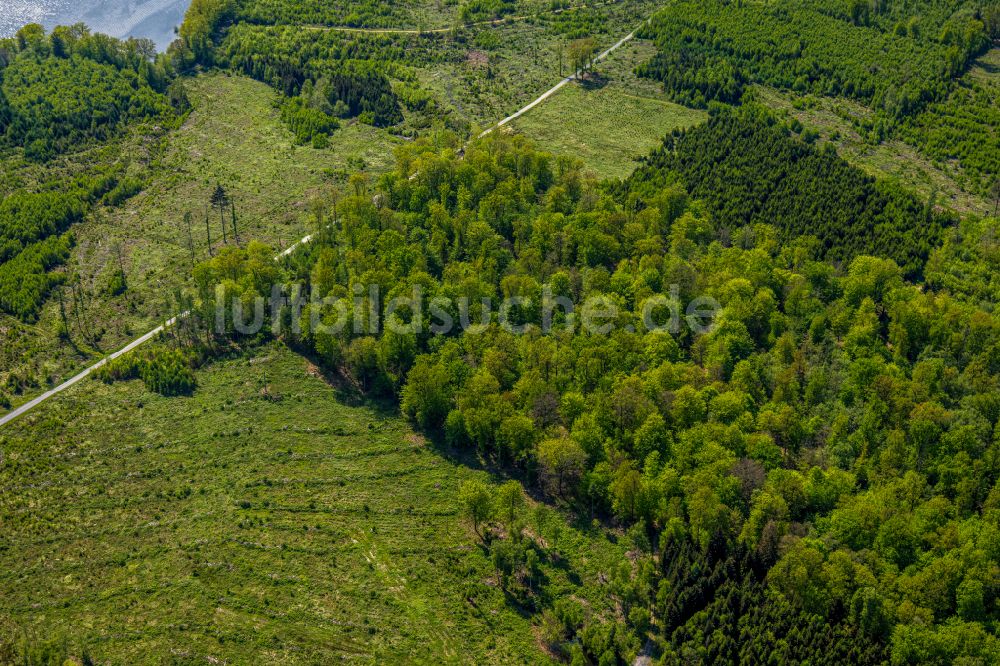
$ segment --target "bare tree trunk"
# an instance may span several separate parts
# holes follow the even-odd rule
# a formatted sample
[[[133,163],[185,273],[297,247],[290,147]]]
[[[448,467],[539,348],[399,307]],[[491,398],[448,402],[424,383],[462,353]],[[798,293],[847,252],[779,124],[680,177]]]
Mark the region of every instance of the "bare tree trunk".
[[[59,306],[61,321],[68,340],[71,336],[71,331],[67,316],[65,303],[64,290],[63,286],[59,285],[57,288],[57,292],[59,300]]]
[[[207,240],[209,256],[213,256],[211,235],[210,232],[210,224],[209,217],[207,209],[206,210],[205,217]]]
[[[239,240],[237,224],[237,219],[235,209],[235,201],[232,199],[230,199],[231,217],[232,225],[232,229],[236,244],[239,244]]]
[[[191,265],[193,270],[195,262],[195,251],[193,238],[192,219],[190,212],[186,212],[184,216],[184,221],[187,227],[189,239],[189,249],[191,257]]]
[[[120,274],[122,279],[122,283],[123,287],[127,290],[127,283],[126,274],[124,268],[122,248],[120,243],[116,243],[115,247],[117,256]]]

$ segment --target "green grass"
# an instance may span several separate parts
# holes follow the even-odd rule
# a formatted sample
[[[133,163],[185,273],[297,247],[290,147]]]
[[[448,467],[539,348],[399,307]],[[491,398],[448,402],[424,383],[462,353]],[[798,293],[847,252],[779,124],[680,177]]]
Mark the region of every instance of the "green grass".
[[[494,26],[482,26],[464,29],[453,47],[457,52],[454,61],[432,67],[418,69],[416,74],[422,87],[434,93],[444,106],[476,127],[485,128],[520,109],[559,82],[561,78],[571,73],[568,52],[569,39],[554,32],[549,24],[535,17]],[[640,25],[658,6],[651,0],[636,0],[602,5],[593,11],[599,11],[605,18],[593,35],[602,50],[610,46]],[[562,67],[560,71],[560,49],[562,53]]]
[[[66,637],[77,652],[84,643],[98,663],[161,663],[173,658],[185,663],[329,663],[340,660],[387,663],[540,663],[548,659],[537,645],[532,620],[509,603],[493,581],[493,569],[459,510],[457,491],[463,480],[488,477],[488,473],[426,442],[396,416],[367,406],[348,406],[307,361],[275,342],[244,356],[219,361],[198,372],[200,386],[191,398],[164,398],[148,393],[139,381],[108,386],[89,380],[0,432],[0,517],[0,633]],[[562,560],[544,565],[546,596],[576,595],[597,611],[608,603],[597,577],[621,557],[625,546],[570,528],[551,512],[542,534]]]
[[[600,83],[572,83],[562,89],[551,98],[514,122],[512,127],[555,154],[580,158],[599,177],[624,178],[636,167],[636,160],[660,144],[662,137],[673,129],[687,127],[700,123],[707,117],[705,113],[666,101],[651,82],[637,79],[632,73],[631,65],[649,51],[649,44],[628,44],[599,66]]]
[[[297,146],[272,103],[276,94],[262,84],[240,76],[210,75],[188,81],[196,109],[187,123],[169,138],[170,146],[155,172],[153,185],[123,208],[115,210],[97,225],[87,225],[96,238],[118,232],[126,242],[141,247],[141,260],[147,276],[155,272],[149,262],[149,240],[162,247],[151,249],[154,257],[162,252],[163,268],[173,268],[189,261],[187,228],[182,224],[184,211],[195,215],[195,244],[199,261],[207,257],[204,219],[209,197],[216,183],[221,183],[235,199],[243,234],[282,248],[304,236],[308,202],[332,184],[328,172],[347,169],[349,157],[361,158],[374,171],[386,170],[393,164],[392,142],[384,132],[366,125],[353,124],[335,132],[329,149],[323,150]],[[212,230],[216,249],[221,245],[221,232],[217,218]]]
[[[994,47],[979,58],[974,65],[968,71],[966,75],[980,84],[991,86],[995,89],[1000,87],[1000,48]]]
[[[370,171],[377,173],[392,167],[395,141],[386,131],[355,123],[340,129],[332,136],[330,149],[320,150],[297,146],[273,105],[277,94],[265,85],[244,77],[213,74],[185,80],[194,109],[186,123],[161,139],[137,137],[117,145],[128,161],[130,172],[147,180],[146,190],[117,209],[98,207],[88,220],[73,229],[78,244],[65,271],[79,275],[86,297],[78,310],[70,308],[71,340],[62,342],[55,334],[61,319],[57,298],[51,298],[37,323],[29,326],[0,314],[0,330],[6,340],[0,356],[0,384],[8,372],[35,376],[37,388],[15,398],[15,404],[68,376],[101,355],[113,351],[175,313],[168,297],[186,282],[191,271],[188,228],[183,224],[184,212],[192,212],[196,262],[208,257],[204,219],[211,190],[220,182],[235,199],[242,242],[257,238],[275,247],[286,247],[308,233],[309,202],[338,185],[338,174],[348,169],[349,161],[362,160]],[[120,246],[129,288],[124,296],[110,297],[100,293],[112,270],[117,269]],[[214,249],[223,245],[218,214],[211,216]],[[10,179],[22,182],[35,175],[30,167],[23,167]],[[63,170],[62,161],[50,168]],[[109,159],[103,152],[96,159]]]

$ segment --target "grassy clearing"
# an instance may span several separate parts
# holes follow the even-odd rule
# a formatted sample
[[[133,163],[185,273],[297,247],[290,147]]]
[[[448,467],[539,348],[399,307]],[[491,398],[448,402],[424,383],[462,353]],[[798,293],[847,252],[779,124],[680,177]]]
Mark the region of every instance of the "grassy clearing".
[[[478,127],[487,127],[516,111],[550,88],[570,72],[568,46],[571,39],[542,19],[529,18],[496,26],[482,26],[463,30],[456,45],[459,55],[455,62],[416,71],[420,84],[461,117]],[[648,0],[638,1],[597,6],[583,10],[600,16],[595,29],[588,35],[594,37],[602,51],[633,30],[655,10],[656,4]]]
[[[153,185],[122,209],[117,209],[88,229],[96,238],[117,232],[125,242],[142,246],[142,261],[150,274],[149,257],[157,255],[157,248],[148,251],[149,239],[170,248],[158,248],[172,255],[174,268],[183,257],[189,265],[188,232],[182,222],[185,211],[195,215],[195,246],[198,260],[207,257],[205,223],[209,196],[216,183],[221,183],[235,200],[242,234],[281,247],[299,239],[304,233],[303,219],[309,200],[330,184],[334,171],[347,169],[350,159],[361,159],[374,171],[386,170],[392,163],[392,143],[384,133],[367,125],[353,124],[335,133],[330,150],[296,146],[273,105],[275,94],[264,85],[240,76],[212,75],[189,81],[196,108],[189,121],[170,138],[170,146],[155,173]],[[211,228],[216,249],[222,241],[218,218]]]
[[[347,406],[305,360],[275,342],[245,356],[217,362],[199,373],[199,387],[192,398],[164,398],[147,393],[139,381],[108,386],[90,380],[0,433],[3,530],[0,545],[0,633],[18,628],[47,636],[66,636],[77,649],[85,642],[98,662],[122,663],[219,660],[240,663],[329,663],[334,660],[425,663],[540,663],[548,659],[537,646],[530,617],[510,605],[493,581],[493,569],[459,512],[458,489],[462,481],[489,475],[425,442],[397,417],[366,406]],[[563,557],[543,565],[547,597],[575,594],[596,609],[607,603],[597,577],[622,555],[623,547],[567,526],[553,511],[543,510],[549,518],[540,532]]]
[[[858,133],[849,118],[867,118],[872,112],[859,103],[848,100],[806,96],[802,97],[763,86],[754,86],[754,93],[758,99],[773,109],[797,119],[806,127],[816,131],[822,140],[834,143],[843,158],[874,176],[896,180],[925,197],[937,193],[937,202],[959,212],[975,212],[981,214],[987,209],[983,199],[964,190],[958,182],[959,166],[954,163],[935,163],[912,146],[899,140],[888,140],[875,145]]]
[[[624,178],[636,167],[636,159],[645,155],[659,144],[665,134],[676,128],[688,127],[701,122],[707,117],[704,112],[687,108],[665,100],[655,83],[639,79],[632,74],[634,63],[650,53],[652,45],[644,43],[626,45],[598,68],[600,76],[600,83],[575,83],[565,87],[554,96],[513,123],[514,128],[556,154],[579,158],[600,177]]]
[[[1000,88],[1000,48],[992,48],[977,60],[975,65],[968,71],[967,76],[979,83],[996,88]]]
[[[205,218],[209,197],[217,182],[227,188],[235,200],[241,241],[257,239],[282,248],[307,234],[308,202],[337,183],[340,173],[363,162],[374,173],[392,166],[394,140],[385,131],[359,124],[344,127],[331,138],[331,148],[323,150],[297,146],[272,104],[276,94],[267,86],[243,77],[212,74],[185,81],[194,109],[184,126],[163,138],[163,145],[144,148],[138,140],[122,142],[116,148],[131,154],[129,169],[147,182],[146,190],[117,209],[98,207],[90,219],[74,228],[78,246],[65,270],[80,276],[82,297],[79,308],[70,307],[70,340],[59,340],[55,334],[61,319],[58,298],[51,298],[37,323],[30,326],[0,314],[0,330],[5,342],[0,363],[0,382],[8,372],[31,377],[36,388],[14,398],[17,403],[70,375],[86,363],[118,347],[175,313],[169,296],[187,281],[191,268],[188,227],[183,222],[185,212],[192,212],[196,262],[208,257]],[[129,289],[123,296],[111,297],[101,292],[112,271],[117,268],[120,247]],[[218,250],[223,241],[217,212],[210,217],[213,245]],[[16,173],[23,182],[33,174],[27,167]]]

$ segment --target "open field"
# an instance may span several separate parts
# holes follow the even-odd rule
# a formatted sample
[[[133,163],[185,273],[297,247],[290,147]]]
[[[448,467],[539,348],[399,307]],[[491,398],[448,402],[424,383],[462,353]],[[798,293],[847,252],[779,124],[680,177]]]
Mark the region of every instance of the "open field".
[[[975,64],[968,72],[966,76],[975,81],[982,84],[991,86],[995,89],[1000,88],[1000,48],[993,48],[977,60]]]
[[[191,398],[164,398],[148,393],[139,381],[108,386],[89,380],[0,434],[3,532],[0,543],[0,630],[36,630],[39,636],[67,636],[78,651],[83,642],[98,662],[219,662],[328,663],[334,660],[427,663],[540,663],[548,658],[537,646],[531,624],[493,583],[493,568],[460,514],[456,491],[464,480],[489,478],[474,462],[434,448],[397,417],[366,406],[347,406],[306,360],[275,342],[245,356],[219,361],[198,373],[200,387]],[[552,510],[541,534],[563,558],[543,564],[545,598],[574,594],[599,609],[607,588],[597,584],[597,576],[621,556],[621,547],[569,527]]]
[[[624,178],[635,168],[636,160],[660,144],[664,135],[676,128],[688,127],[703,121],[707,117],[706,113],[669,102],[660,93],[655,82],[637,79],[633,73],[634,63],[652,52],[651,44],[641,42],[626,45],[598,67],[598,80],[573,83],[562,90],[544,104],[534,109],[513,123],[513,127],[553,153],[582,159],[589,169],[601,177]]]
[[[479,128],[487,127],[522,107],[572,72],[569,60],[569,45],[576,36],[568,25],[534,18],[528,20],[511,22],[497,27],[479,27],[463,31],[461,41],[454,45],[457,55],[453,62],[420,69],[416,73],[421,85],[432,93],[459,116]],[[578,10],[572,14],[590,28],[586,35],[594,38],[600,52],[606,49],[639,26],[656,8],[655,3],[642,0],[635,2],[613,4]]]
[[[70,340],[60,341],[55,333],[61,321],[59,298],[50,298],[37,323],[28,325],[6,315],[0,315],[5,344],[0,361],[0,383],[5,372],[24,376],[38,389],[53,385],[93,359],[113,350],[175,313],[171,295],[188,281],[192,265],[191,242],[196,262],[208,257],[206,224],[210,195],[217,183],[223,185],[234,199],[241,243],[256,238],[275,247],[285,247],[308,233],[308,202],[338,182],[339,174],[362,164],[376,173],[392,166],[394,140],[386,131],[355,123],[336,131],[327,150],[297,146],[272,103],[276,94],[267,86],[243,77],[212,74],[185,81],[194,109],[183,126],[162,138],[162,144],[144,149],[138,141],[124,142],[125,150],[135,151],[129,171],[147,182],[147,189],[118,208],[97,207],[89,219],[73,228],[78,243],[65,270],[80,277],[82,297],[78,307],[67,291]],[[122,296],[112,297],[102,291],[112,271],[118,267],[119,249],[129,288]],[[214,249],[222,246],[221,225],[217,211],[209,216]],[[35,175],[28,166],[11,177],[23,182]],[[13,397],[16,405],[40,390],[29,390]],[[192,213],[190,236],[183,214]]]

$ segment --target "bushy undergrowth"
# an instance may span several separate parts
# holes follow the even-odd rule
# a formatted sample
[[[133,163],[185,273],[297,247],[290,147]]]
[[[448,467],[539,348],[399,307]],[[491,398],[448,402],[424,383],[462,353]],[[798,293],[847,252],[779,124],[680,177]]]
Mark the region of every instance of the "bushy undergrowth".
[[[194,370],[198,363],[197,357],[190,351],[156,346],[125,354],[109,361],[95,371],[94,378],[109,384],[118,381],[141,379],[149,390],[167,396],[189,395],[195,390],[197,383]]]

